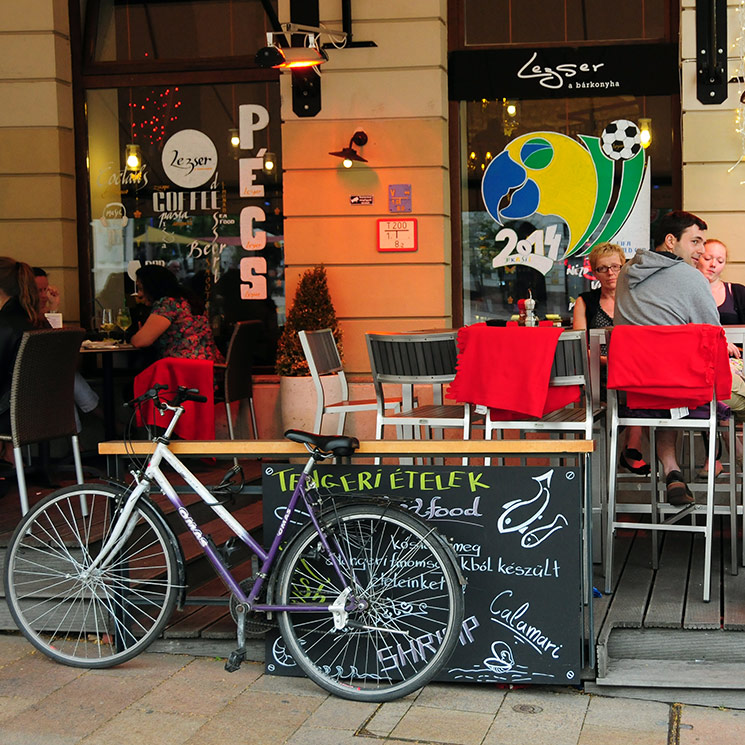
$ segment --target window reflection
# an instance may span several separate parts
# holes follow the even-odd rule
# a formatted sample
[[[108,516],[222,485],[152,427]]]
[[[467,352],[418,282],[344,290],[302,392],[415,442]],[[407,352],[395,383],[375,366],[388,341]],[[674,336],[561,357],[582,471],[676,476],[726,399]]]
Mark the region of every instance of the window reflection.
[[[593,282],[583,243],[569,258],[564,255],[568,241],[567,224],[553,215],[535,215],[528,220],[512,219],[506,231],[487,210],[482,189],[485,170],[515,139],[533,132],[553,132],[568,136],[579,144],[578,135],[601,136],[609,122],[621,119],[637,122],[643,116],[651,118],[655,124],[656,137],[647,152],[651,177],[651,201],[652,219],[659,211],[673,208],[672,177],[672,127],[670,97],[648,97],[619,96],[615,97],[542,100],[463,102],[466,138],[460,160],[464,164],[462,230],[463,259],[464,321],[470,323],[491,319],[508,319],[517,312],[516,302],[530,293],[537,302],[537,315],[556,314],[568,320],[573,302],[580,292],[590,289]],[[619,198],[622,168],[608,160],[612,183],[609,205],[614,205]],[[521,251],[539,255],[528,262],[506,263],[502,261],[507,253],[514,259]],[[511,200],[517,201],[517,185],[500,201],[499,210],[507,209]],[[568,192],[577,186],[578,174],[566,184]],[[533,156],[541,161],[541,150]]]
[[[279,120],[268,113],[280,111],[277,85],[257,84],[142,86],[130,88],[88,90],[87,101],[93,280],[97,308],[134,305],[134,273],[138,265],[153,262],[165,265],[184,283],[199,293],[206,301],[218,345],[224,350],[235,322],[258,318],[264,322],[265,337],[257,350],[256,365],[272,365],[278,324],[284,319],[283,234],[281,163],[269,174],[263,170],[263,152],[281,153]],[[243,136],[237,148],[231,141],[233,132],[249,126],[251,136]]]

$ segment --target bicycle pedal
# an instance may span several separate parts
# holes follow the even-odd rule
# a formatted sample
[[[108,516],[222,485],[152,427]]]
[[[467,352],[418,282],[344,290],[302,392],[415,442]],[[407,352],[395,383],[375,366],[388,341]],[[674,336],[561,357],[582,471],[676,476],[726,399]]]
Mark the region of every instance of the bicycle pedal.
[[[228,659],[225,664],[224,669],[228,672],[235,672],[239,669],[246,656],[246,651],[244,647],[235,650],[230,654]]]

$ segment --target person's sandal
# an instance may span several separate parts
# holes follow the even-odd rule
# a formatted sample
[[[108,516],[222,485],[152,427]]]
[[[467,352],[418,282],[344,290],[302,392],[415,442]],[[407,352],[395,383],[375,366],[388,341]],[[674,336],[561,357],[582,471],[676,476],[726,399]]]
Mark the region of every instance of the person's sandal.
[[[619,462],[622,467],[628,471],[636,474],[645,476],[650,474],[650,465],[644,461],[642,455],[638,450],[631,448],[625,448],[620,455]]]
[[[697,480],[701,480],[704,481],[708,480],[708,468],[702,468],[696,473]],[[721,462],[717,460],[715,463],[715,479],[720,477],[724,471],[723,466]]]
[[[687,506],[695,503],[695,498],[683,479],[683,475],[680,471],[674,470],[668,473],[666,477],[666,498],[668,503],[674,506]]]

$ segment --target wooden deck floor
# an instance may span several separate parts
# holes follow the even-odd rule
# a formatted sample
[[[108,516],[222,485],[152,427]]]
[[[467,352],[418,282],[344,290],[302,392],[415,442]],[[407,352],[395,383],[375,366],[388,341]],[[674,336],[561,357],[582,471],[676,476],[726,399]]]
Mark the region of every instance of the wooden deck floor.
[[[716,530],[712,566],[711,600],[707,604],[702,601],[703,579],[703,536],[683,533],[667,534],[661,541],[659,568],[653,569],[650,533],[643,531],[623,531],[616,539],[617,558],[614,569],[614,593],[593,600],[593,608],[597,647],[597,680],[598,685],[619,686],[714,688],[742,688],[745,677],[745,568],[740,567],[737,575],[731,575],[729,533],[721,522]],[[596,587],[603,587],[603,578],[596,575]]]

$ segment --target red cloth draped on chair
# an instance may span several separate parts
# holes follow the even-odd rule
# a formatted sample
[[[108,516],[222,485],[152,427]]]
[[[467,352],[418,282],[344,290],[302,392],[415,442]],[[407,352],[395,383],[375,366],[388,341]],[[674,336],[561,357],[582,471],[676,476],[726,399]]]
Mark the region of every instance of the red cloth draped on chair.
[[[180,358],[164,358],[157,361],[138,374],[134,380],[134,397],[140,396],[155,384],[167,385],[170,392],[175,392],[179,386],[198,389],[207,399],[206,403],[188,401],[184,402],[184,412],[176,426],[175,434],[185,440],[215,440],[214,389],[213,361]],[[154,412],[152,401],[148,401],[143,404],[138,413],[138,425],[142,426],[144,422],[159,424],[159,417]]]
[[[712,401],[712,387],[716,387],[717,400],[729,399],[731,395],[731,376],[724,328],[706,324],[689,324],[677,326],[614,326],[609,347],[608,388],[627,391],[627,406],[632,409],[668,409],[682,407],[694,408]]]
[[[579,386],[550,386],[551,371],[557,345],[563,329],[552,327],[492,327],[485,324],[475,324],[460,329],[458,335],[459,353],[456,376],[448,391],[448,396],[458,401],[490,406],[492,420],[511,420],[529,417],[538,418],[580,400]]]

